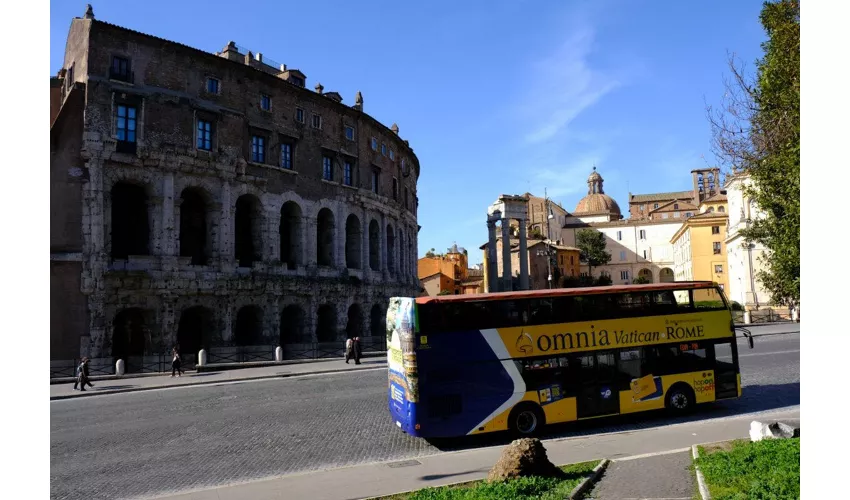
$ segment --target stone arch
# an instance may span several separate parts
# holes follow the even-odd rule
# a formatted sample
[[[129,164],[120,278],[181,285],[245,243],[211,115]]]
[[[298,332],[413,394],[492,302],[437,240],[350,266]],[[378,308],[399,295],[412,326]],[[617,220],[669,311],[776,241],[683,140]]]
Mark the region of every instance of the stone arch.
[[[638,277],[646,278],[647,279],[649,283],[653,283],[653,276],[651,270],[646,268],[641,268],[638,273]]]
[[[374,304],[371,309],[370,314],[370,334],[374,337],[378,337],[386,335],[386,309],[380,304]]]
[[[319,210],[317,217],[317,264],[320,266],[334,266],[335,221],[334,214],[329,208],[323,208]]]
[[[122,359],[126,360],[130,357],[138,357],[146,355],[152,347],[152,342],[150,329],[153,312],[139,308],[127,308],[118,312],[113,319],[112,340],[112,358],[117,359]]]
[[[111,204],[111,255],[113,260],[122,260],[131,255],[151,255],[151,214],[150,199],[146,187],[137,183],[125,181],[119,181],[114,184],[110,192]]]
[[[372,219],[369,224],[369,262],[370,268],[374,271],[380,271],[380,230],[378,222],[374,219]]]
[[[290,269],[295,269],[300,265],[303,254],[302,237],[302,210],[299,204],[294,201],[288,201],[281,207],[281,214],[279,230],[280,236],[280,259],[283,265]]]
[[[263,311],[259,306],[253,305],[247,305],[239,309],[237,313],[233,330],[233,341],[238,346],[248,346],[260,344],[262,340],[263,326]]]
[[[180,224],[179,237],[180,257],[191,257],[191,265],[206,265],[210,257],[214,244],[212,237],[212,229],[215,219],[215,212],[209,195],[201,187],[186,187],[181,193],[179,224]]]
[[[303,308],[297,304],[291,304],[286,306],[281,310],[280,317],[280,345],[300,343],[309,343],[311,340],[310,336],[305,327],[305,313]]]
[[[331,304],[322,304],[317,311],[316,335],[318,342],[333,342],[337,340],[337,313],[335,307]]]
[[[674,282],[675,280],[674,271],[669,268],[665,267],[660,270],[659,276],[659,280],[661,283]]]
[[[386,240],[387,268],[391,275],[395,273],[396,268],[395,245],[396,247],[395,238],[395,232],[392,226],[389,223],[386,227]]]
[[[201,349],[209,349],[211,346],[211,341],[215,334],[215,327],[214,314],[213,310],[203,306],[193,306],[182,311],[178,325],[177,336],[177,343],[180,347],[182,353],[187,354],[197,353]]]
[[[345,249],[346,267],[350,269],[361,269],[362,235],[362,230],[359,218],[354,214],[350,214],[346,221],[346,230]]]
[[[236,200],[235,227],[235,257],[239,267],[252,267],[253,263],[261,260],[262,250],[262,226],[263,216],[262,205],[258,197],[252,194],[243,194]]]
[[[363,336],[363,325],[364,321],[362,310],[360,304],[354,303],[349,307],[346,328],[346,338],[361,337]]]

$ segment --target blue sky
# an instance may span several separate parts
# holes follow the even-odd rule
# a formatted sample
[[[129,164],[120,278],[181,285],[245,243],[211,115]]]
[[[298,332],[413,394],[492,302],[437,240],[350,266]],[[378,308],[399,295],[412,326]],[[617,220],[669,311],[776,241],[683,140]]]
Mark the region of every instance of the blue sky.
[[[470,250],[470,263],[481,262],[480,245],[486,241],[486,209],[501,193],[547,192],[570,211],[586,192],[586,179],[595,163],[605,180],[605,190],[627,211],[627,194],[690,189],[690,170],[714,163],[704,105],[720,103],[728,52],[733,52],[752,68],[765,36],[758,22],[761,1],[684,2],[678,1],[542,1],[520,0],[316,2],[247,1],[243,3],[185,0],[148,2],[93,2],[96,18],[212,52],[221,50],[229,40],[306,73],[309,89],[321,81],[327,91],[339,91],[349,105],[358,89],[363,93],[365,111],[387,125],[398,122],[401,136],[409,141],[420,161],[419,255],[433,247],[442,252],[455,243]],[[86,3],[53,0],[51,4],[50,75],[61,69],[65,41],[71,18],[84,14]]]

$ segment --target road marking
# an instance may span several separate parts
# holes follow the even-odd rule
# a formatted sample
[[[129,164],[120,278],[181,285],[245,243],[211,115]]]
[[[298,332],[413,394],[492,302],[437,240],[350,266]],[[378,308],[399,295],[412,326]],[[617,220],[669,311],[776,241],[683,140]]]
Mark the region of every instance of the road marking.
[[[690,451],[692,447],[687,447],[678,449],[642,454],[613,459],[611,460],[614,462],[627,461],[658,456],[680,453]]]
[[[742,354],[737,355],[739,358],[744,357],[758,356],[771,355],[788,354],[793,353],[799,353],[801,349],[795,349],[797,350],[792,350],[778,351],[758,353]],[[731,359],[731,356],[718,356],[718,359]]]

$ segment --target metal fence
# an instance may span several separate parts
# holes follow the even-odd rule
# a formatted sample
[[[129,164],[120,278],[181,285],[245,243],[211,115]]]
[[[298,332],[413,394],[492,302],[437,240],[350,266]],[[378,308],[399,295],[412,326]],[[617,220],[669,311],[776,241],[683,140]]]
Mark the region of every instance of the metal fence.
[[[750,311],[750,324],[763,324],[775,322],[792,321],[792,317],[790,312],[779,312],[772,309],[765,309],[763,310],[756,310]],[[736,324],[744,324],[744,311],[733,311],[733,318]]]

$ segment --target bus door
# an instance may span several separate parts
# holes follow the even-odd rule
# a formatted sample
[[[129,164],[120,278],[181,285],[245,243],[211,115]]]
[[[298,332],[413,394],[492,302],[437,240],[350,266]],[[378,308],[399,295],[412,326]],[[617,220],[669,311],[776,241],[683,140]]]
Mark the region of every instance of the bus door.
[[[577,418],[582,418],[619,413],[619,391],[617,385],[617,371],[614,352],[597,352],[577,356],[575,360],[578,370],[578,386],[576,403],[577,407]]]

